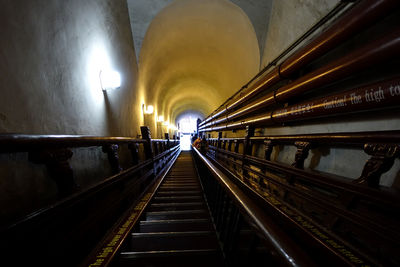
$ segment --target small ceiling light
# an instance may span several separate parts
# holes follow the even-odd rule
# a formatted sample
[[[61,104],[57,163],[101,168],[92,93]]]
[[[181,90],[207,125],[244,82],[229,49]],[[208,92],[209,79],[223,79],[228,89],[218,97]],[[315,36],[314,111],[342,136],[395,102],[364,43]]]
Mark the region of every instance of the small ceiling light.
[[[157,122],[158,121],[159,122],[163,122],[164,121],[164,117],[162,116],[158,116]]]
[[[121,85],[121,78],[120,74],[116,71],[110,70],[103,70],[101,71],[100,72],[100,79],[102,90],[116,89],[120,87]]]
[[[143,108],[144,114],[153,114],[154,110],[154,107],[152,105],[148,105],[147,108],[143,103]]]

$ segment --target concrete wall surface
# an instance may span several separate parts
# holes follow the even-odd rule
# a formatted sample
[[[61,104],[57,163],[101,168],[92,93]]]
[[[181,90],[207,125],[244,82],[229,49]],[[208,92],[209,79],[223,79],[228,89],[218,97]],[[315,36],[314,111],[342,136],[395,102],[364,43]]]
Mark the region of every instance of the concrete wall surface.
[[[126,0],[73,0],[69,1],[55,0],[5,0],[0,2],[0,20],[2,36],[0,43],[0,88],[2,95],[0,99],[0,132],[5,133],[114,135],[136,136],[138,129],[136,124],[137,110],[134,104],[137,69],[129,22]],[[122,77],[122,85],[119,90],[102,92],[99,79],[99,72],[105,69],[114,69],[120,72]]]
[[[268,29],[263,52],[261,64],[261,67],[263,67],[273,60],[303,34],[314,24],[331,10],[340,0],[274,0],[272,6]]]
[[[137,68],[129,21],[127,5],[125,0],[1,0],[0,5],[0,23],[1,27],[0,54],[0,133],[49,134],[76,134],[114,136],[138,136],[140,123],[139,118],[140,106],[137,102],[136,90]],[[10,155],[0,154],[0,209],[1,225],[14,220],[57,199],[57,190],[44,165],[29,162],[27,153],[15,153]],[[100,147],[73,149],[74,155],[70,161],[77,183],[82,190],[111,175],[107,156]],[[102,92],[99,78],[100,70],[114,69],[120,72],[122,80],[121,88],[117,90]],[[121,154],[121,161],[126,160]]]

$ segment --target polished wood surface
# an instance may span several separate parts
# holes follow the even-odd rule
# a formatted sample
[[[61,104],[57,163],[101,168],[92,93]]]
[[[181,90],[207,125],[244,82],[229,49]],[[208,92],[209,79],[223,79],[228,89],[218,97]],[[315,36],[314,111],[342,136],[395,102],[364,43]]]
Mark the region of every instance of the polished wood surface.
[[[75,266],[88,254],[127,209],[140,199],[142,195],[173,163],[180,151],[178,140],[152,140],[150,136],[144,139],[120,137],[71,136],[15,135],[0,135],[0,153],[5,154],[19,152],[27,152],[29,161],[35,164],[44,164],[47,168],[49,176],[56,183],[58,190],[58,200],[31,213],[7,225],[0,230],[0,249],[2,256],[0,260],[4,262],[13,262],[13,266]],[[87,188],[81,189],[77,187],[75,183],[73,169],[69,163],[73,155],[71,148],[95,146],[100,147],[107,156],[113,175]],[[119,150],[120,146],[127,146],[131,153],[131,166],[124,169],[120,166]],[[159,146],[157,155],[151,150],[151,146]],[[146,154],[147,158],[139,155],[142,151]],[[19,257],[22,252],[25,257]]]
[[[326,257],[336,264],[342,260],[349,265],[357,265],[357,261],[365,264],[391,266],[399,263],[400,259],[395,251],[400,247],[400,232],[398,228],[400,221],[400,193],[396,189],[378,186],[381,175],[391,169],[395,159],[400,156],[400,131],[300,135],[268,136],[251,137],[253,132],[249,131],[246,138],[217,138],[209,139],[208,159],[224,172],[251,197],[259,200],[260,205],[270,212],[276,224],[281,225],[288,232],[292,233],[291,237],[303,244],[306,251],[316,249],[322,257]],[[304,162],[307,158],[310,149],[317,149],[318,147],[331,148],[336,147],[362,149],[370,156],[358,178],[354,180],[308,169],[304,170]],[[270,160],[273,148],[282,145],[294,146],[296,151],[293,155],[293,164],[286,164]],[[256,153],[257,149],[264,149],[263,153]],[[239,154],[239,146],[244,147]]]

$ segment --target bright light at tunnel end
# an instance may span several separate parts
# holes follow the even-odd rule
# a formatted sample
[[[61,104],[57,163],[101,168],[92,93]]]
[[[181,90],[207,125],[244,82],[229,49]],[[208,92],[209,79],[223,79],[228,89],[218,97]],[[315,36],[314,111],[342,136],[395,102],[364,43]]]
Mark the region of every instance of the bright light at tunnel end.
[[[116,89],[120,88],[121,84],[121,77],[119,72],[112,70],[101,70],[99,76],[100,76],[100,80],[101,86],[103,91],[112,89]]]

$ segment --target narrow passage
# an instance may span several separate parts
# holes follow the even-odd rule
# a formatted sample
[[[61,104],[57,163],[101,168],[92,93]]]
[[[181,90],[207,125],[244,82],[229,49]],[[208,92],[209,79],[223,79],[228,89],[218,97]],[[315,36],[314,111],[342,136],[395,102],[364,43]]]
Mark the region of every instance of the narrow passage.
[[[216,235],[197,174],[195,168],[190,151],[182,151],[180,155],[154,196],[138,225],[135,226],[131,236],[131,241],[127,248],[120,254],[120,266],[221,266],[222,258]]]

